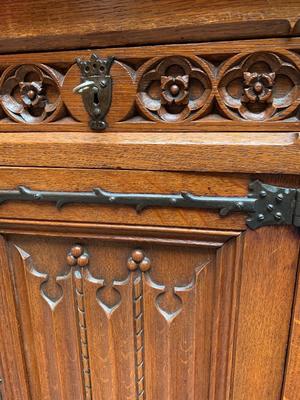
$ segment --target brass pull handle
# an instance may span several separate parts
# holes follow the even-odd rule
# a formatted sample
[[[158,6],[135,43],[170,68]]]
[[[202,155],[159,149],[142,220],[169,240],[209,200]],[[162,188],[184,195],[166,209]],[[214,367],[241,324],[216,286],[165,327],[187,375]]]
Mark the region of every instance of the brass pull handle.
[[[89,61],[85,61],[80,59],[75,60],[81,72],[81,83],[74,88],[73,92],[81,95],[86,110],[90,117],[90,125],[91,129],[98,131],[104,130],[107,126],[105,118],[110,108],[112,97],[112,78],[110,75],[110,69],[114,60],[113,56],[105,59],[99,57],[95,54],[92,54]]]

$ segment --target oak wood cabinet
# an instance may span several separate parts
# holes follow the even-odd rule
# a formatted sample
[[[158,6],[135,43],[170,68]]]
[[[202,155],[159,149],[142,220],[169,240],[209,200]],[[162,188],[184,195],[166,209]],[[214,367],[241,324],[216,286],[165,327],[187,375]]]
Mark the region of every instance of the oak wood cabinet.
[[[300,400],[300,290],[299,286],[300,166],[300,45],[297,1],[274,2],[268,7],[257,1],[229,8],[224,2],[161,2],[153,9],[124,0],[120,2],[87,2],[83,13],[83,2],[69,0],[62,5],[63,23],[52,10],[49,2],[35,1],[31,13],[32,26],[23,26],[31,2],[9,2],[3,6],[4,25],[0,37],[0,308],[0,398],[7,400]],[[106,60],[113,55],[114,59],[108,74],[112,81],[111,93],[95,97],[89,107],[102,107],[107,100],[106,128],[99,132],[90,128],[91,117],[82,96],[72,89],[99,74]],[[245,212],[251,193],[249,184],[258,180],[274,188],[271,206],[265,189],[251,195],[264,207]],[[231,202],[230,206],[194,207],[204,195],[209,204],[217,199]],[[177,16],[177,31],[169,12],[171,3]],[[145,9],[151,12],[152,23],[146,22]],[[49,20],[41,11],[46,7],[52,16]],[[249,219],[262,227],[251,230]],[[102,24],[96,18],[106,14],[107,21]],[[117,20],[125,35],[120,35]]]

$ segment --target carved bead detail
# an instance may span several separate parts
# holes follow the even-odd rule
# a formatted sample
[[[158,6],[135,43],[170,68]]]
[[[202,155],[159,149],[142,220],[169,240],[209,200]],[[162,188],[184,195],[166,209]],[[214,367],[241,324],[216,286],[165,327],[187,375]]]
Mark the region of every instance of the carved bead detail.
[[[132,258],[136,263],[140,263],[144,258],[144,254],[142,250],[137,249],[132,252]]]
[[[80,267],[84,267],[88,265],[89,261],[89,257],[88,254],[85,253],[83,254],[79,257],[78,256],[77,262]]]
[[[137,104],[141,110],[149,119],[154,120],[160,119],[167,122],[175,122],[187,119],[194,119],[199,116],[204,114],[210,104],[212,97],[212,82],[211,84],[212,73],[203,61],[197,57],[186,58],[178,56],[173,56],[162,59],[145,63],[138,72],[140,78],[137,96]]]
[[[67,257],[67,264],[70,266],[74,266],[78,265],[80,267],[84,267],[88,265],[89,261],[89,256],[85,251],[84,253],[84,249],[81,245],[77,244],[73,246],[72,247]]]
[[[151,267],[151,263],[149,259],[150,258],[145,257],[145,256],[142,250],[138,249],[137,249],[132,252],[132,253],[127,262],[127,266],[130,271],[134,271],[138,269],[140,269],[140,271],[144,272],[148,271]]]
[[[132,257],[130,257],[127,262],[127,266],[130,271],[133,271],[137,269],[138,268],[138,264],[134,261]]]
[[[291,62],[283,59],[276,54],[272,53],[255,53],[247,56],[234,57],[230,59],[221,67],[219,72],[218,99],[219,104],[222,110],[227,117],[237,119],[254,120],[258,121],[282,119],[287,117],[293,111],[297,108],[300,102],[300,73],[296,66]]]
[[[75,297],[77,306],[78,320],[78,324],[80,336],[80,344],[82,364],[82,373],[84,385],[85,393],[85,400],[92,400],[92,387],[90,370],[90,366],[89,351],[87,330],[86,315],[85,297],[83,281],[84,277],[84,274],[82,270],[74,270],[73,273],[75,284]],[[83,249],[81,245],[74,245],[71,250],[77,254],[81,253],[83,255],[79,255],[78,261],[84,254],[82,253]]]
[[[71,254],[75,257],[77,258],[83,254],[84,250],[82,246],[80,245],[74,245],[71,249]]]
[[[0,81],[0,102],[5,113],[12,119],[17,122],[30,123],[39,123],[45,121],[52,121],[61,114],[63,107],[62,101],[60,95],[60,90],[63,80],[63,76],[57,71],[43,64],[33,65],[29,64],[25,64],[20,66],[13,66],[6,69],[3,74]]]
[[[141,271],[144,272],[148,271],[151,267],[151,263],[149,259],[146,256],[141,262],[139,266]]]
[[[131,275],[133,286],[133,304],[134,326],[135,333],[134,340],[135,351],[136,387],[136,398],[141,400],[145,398],[145,362],[144,345],[145,347],[144,338],[144,274],[142,273],[149,270],[151,266],[150,260],[146,257],[141,249],[136,249],[132,251],[127,263],[128,269],[133,272]]]
[[[77,262],[76,256],[75,258],[72,254],[68,254],[67,257],[67,264],[70,266],[74,266],[78,263]]]

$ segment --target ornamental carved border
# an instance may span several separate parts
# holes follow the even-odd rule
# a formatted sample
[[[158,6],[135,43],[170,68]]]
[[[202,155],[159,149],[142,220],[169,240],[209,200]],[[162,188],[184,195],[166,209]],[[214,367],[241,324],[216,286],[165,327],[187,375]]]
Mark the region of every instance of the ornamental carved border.
[[[207,130],[222,130],[226,127],[237,126],[258,129],[256,123],[269,124],[267,129],[271,129],[280,123],[291,127],[300,122],[300,57],[297,52],[279,48],[274,51],[262,51],[258,46],[251,51],[244,51],[237,54],[220,54],[215,52],[203,54],[193,53],[187,55],[171,54],[164,56],[147,57],[147,47],[143,51],[143,55],[135,58],[116,54],[111,70],[113,84],[112,103],[107,117],[109,129],[116,130],[135,130],[140,126],[145,130],[154,130],[162,124],[167,129],[180,129],[187,126],[189,130],[201,128],[201,123]],[[41,63],[2,65],[0,56],[0,130],[11,129],[11,125],[29,124],[36,130],[42,129],[40,125],[59,124],[59,130],[89,130],[88,122],[89,118],[80,97],[73,93],[73,89],[80,81],[80,71],[75,62],[52,62],[46,65]],[[101,57],[101,51],[95,52]]]

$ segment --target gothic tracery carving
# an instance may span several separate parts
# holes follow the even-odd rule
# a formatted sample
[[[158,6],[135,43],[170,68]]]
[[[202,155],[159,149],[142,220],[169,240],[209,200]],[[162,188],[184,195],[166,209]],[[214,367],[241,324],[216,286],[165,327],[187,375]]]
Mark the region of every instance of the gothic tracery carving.
[[[300,60],[296,52],[278,48],[276,52],[256,51],[224,55],[207,51],[203,54],[189,52],[189,56],[177,54],[148,58],[147,53],[135,63],[130,58],[126,59],[126,55],[120,61],[117,57],[111,72],[113,83],[112,103],[108,116],[110,127],[117,123],[127,129],[129,123],[147,124],[147,129],[157,129],[148,121],[165,124],[175,129],[193,121],[204,124],[208,122],[219,123],[226,121],[227,125],[233,120],[250,126],[252,121],[270,122],[281,121],[289,123],[300,122],[299,114],[300,104]],[[43,124],[63,121],[64,126],[73,125],[72,129],[77,130],[77,124],[87,124],[88,116],[79,97],[72,93],[73,87],[80,82],[80,72],[77,66],[68,62],[45,65],[38,63],[5,66],[0,69],[0,123],[3,127],[8,122],[26,123],[36,125],[35,130],[39,130],[39,124]]]
[[[299,104],[300,86],[300,77],[299,70],[294,66],[292,62],[286,61],[274,53],[254,53],[242,58],[237,62],[228,62],[225,68],[221,69],[219,85],[218,89],[219,93],[219,105],[227,117],[236,119],[253,120],[263,121],[273,119],[282,119],[289,115]]]
[[[205,112],[211,99],[212,87],[210,78],[208,74],[204,69],[207,66],[199,59],[193,57],[193,64],[189,59],[178,56],[173,56],[162,59],[158,62],[151,62],[142,75],[139,84],[137,96],[137,103],[142,112],[147,117],[152,120],[160,119],[166,122],[175,122],[182,121],[188,118],[193,119],[199,116]]]
[[[1,78],[0,85],[0,99],[4,112],[13,120],[17,122],[32,123],[37,123],[45,121],[51,122],[58,116],[62,109],[62,101],[60,95],[60,87],[63,81],[63,76],[57,71],[45,65],[39,64],[37,65],[26,64],[15,67],[12,67],[5,70]]]

